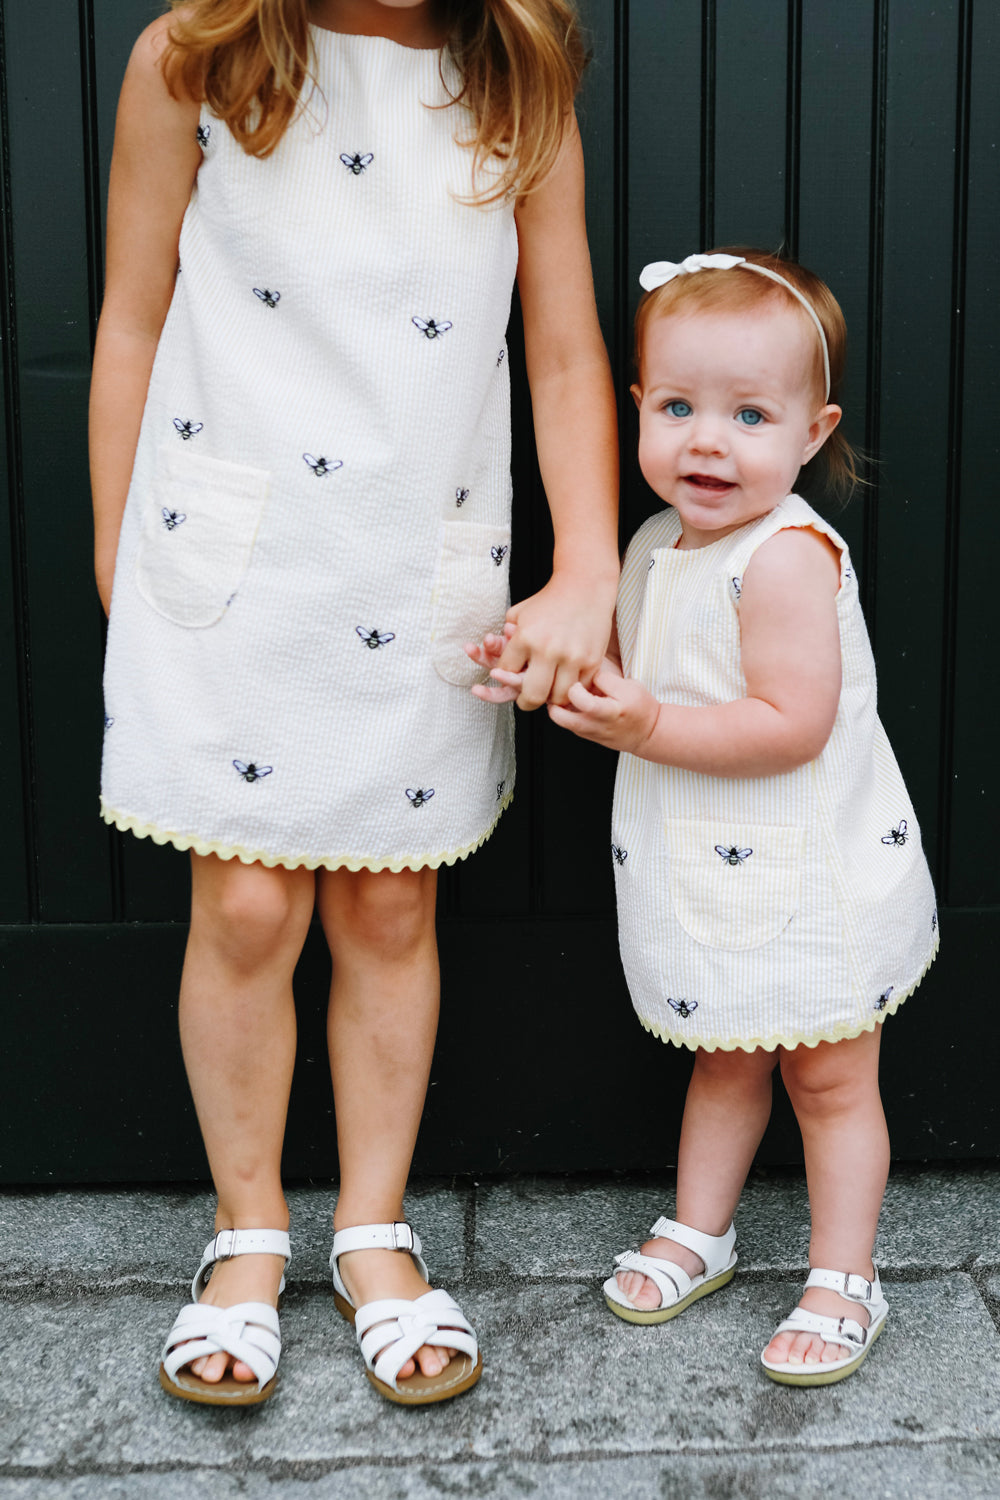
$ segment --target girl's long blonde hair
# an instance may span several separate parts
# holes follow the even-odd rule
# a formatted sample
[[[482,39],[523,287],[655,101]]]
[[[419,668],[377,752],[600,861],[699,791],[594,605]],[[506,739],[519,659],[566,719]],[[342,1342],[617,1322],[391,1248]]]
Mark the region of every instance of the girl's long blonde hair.
[[[585,51],[572,0],[436,0],[446,43],[463,79],[459,98],[471,111],[476,133],[470,141],[477,165],[494,156],[504,166],[480,201],[488,202],[512,192],[523,197],[539,185],[555,161],[585,61]],[[226,124],[247,153],[263,158],[272,153],[296,113],[311,67],[308,0],[169,0],[175,12],[164,62],[165,77],[173,94],[183,92],[206,103]]]

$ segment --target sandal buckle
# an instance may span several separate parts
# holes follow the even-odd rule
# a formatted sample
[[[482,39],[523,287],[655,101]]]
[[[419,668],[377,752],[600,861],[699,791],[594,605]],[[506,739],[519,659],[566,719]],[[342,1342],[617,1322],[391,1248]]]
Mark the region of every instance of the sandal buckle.
[[[414,1249],[414,1238],[411,1226],[405,1222],[396,1221],[391,1226],[393,1234],[395,1249],[412,1253]]]
[[[864,1348],[867,1342],[868,1334],[868,1328],[856,1323],[856,1320],[841,1317],[838,1322],[837,1333],[850,1344],[853,1344],[860,1349]],[[860,1341],[854,1333],[846,1333],[844,1324],[849,1321],[855,1324],[860,1329],[861,1335]]]
[[[844,1273],[843,1295],[850,1300],[867,1303],[871,1303],[873,1292],[873,1285],[865,1278],[855,1273]],[[851,1281],[862,1281],[865,1289],[864,1294],[860,1295],[851,1290]]]
[[[235,1254],[237,1230],[233,1229],[226,1229],[217,1232],[213,1245],[212,1256],[215,1261],[223,1261],[233,1258]]]

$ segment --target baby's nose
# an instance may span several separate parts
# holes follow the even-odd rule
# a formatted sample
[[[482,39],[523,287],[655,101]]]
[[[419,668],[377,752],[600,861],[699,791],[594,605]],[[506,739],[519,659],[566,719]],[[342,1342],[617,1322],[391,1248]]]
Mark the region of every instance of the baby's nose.
[[[713,414],[701,412],[694,417],[689,430],[689,445],[693,451],[717,453],[726,451],[727,446],[724,421]]]

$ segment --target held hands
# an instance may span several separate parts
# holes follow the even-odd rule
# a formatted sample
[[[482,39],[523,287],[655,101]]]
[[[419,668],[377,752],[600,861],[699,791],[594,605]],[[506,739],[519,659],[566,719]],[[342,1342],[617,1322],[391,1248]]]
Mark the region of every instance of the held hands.
[[[494,682],[471,689],[478,696],[492,702],[516,701],[520,709],[531,710],[547,702],[566,705],[573,683],[590,684],[608,645],[617,581],[613,575],[606,581],[587,581],[565,574],[556,574],[543,589],[509,609],[502,636],[488,635],[482,645],[466,644],[470,658],[491,671]]]

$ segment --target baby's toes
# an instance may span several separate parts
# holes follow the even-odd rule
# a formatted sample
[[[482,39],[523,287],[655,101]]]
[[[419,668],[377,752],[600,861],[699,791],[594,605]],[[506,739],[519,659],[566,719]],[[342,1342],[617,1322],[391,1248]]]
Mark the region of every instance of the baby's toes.
[[[844,1358],[848,1351],[844,1346],[833,1343],[823,1343],[821,1358],[822,1362],[830,1363]]]
[[[650,1278],[636,1271],[619,1272],[616,1278],[619,1288],[632,1306],[640,1310],[654,1310],[660,1306],[661,1299],[659,1290]]]
[[[764,1357],[772,1363],[779,1364],[787,1362],[789,1358],[789,1351],[793,1341],[793,1335],[787,1332],[775,1335],[764,1351]]]

